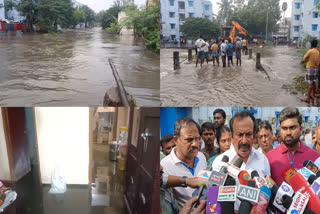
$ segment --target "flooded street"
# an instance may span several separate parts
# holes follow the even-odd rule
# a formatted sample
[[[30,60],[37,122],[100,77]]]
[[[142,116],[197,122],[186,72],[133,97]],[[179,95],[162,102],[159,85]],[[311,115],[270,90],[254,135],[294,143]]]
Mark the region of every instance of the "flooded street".
[[[161,106],[258,106],[304,106],[309,105],[302,101],[303,97],[301,93],[294,95],[281,87],[285,84],[290,84],[296,75],[303,75],[304,72],[300,65],[300,57],[297,53],[295,48],[283,46],[260,48],[254,48],[254,58],[257,51],[261,52],[261,59],[262,65],[270,77],[270,81],[264,72],[256,70],[254,60],[248,59],[248,55],[242,55],[242,66],[237,67],[234,55],[234,66],[223,68],[221,67],[222,63],[220,57],[220,67],[213,67],[212,60],[208,65],[205,63],[202,68],[195,66],[195,60],[190,63],[185,61],[181,64],[181,68],[175,72],[173,70],[173,49],[161,49]],[[180,49],[180,61],[184,60],[183,56],[187,56],[187,50]]]
[[[127,90],[136,100],[137,106],[159,106],[160,101],[160,77],[159,56],[150,51],[146,50],[141,41],[136,39],[132,36],[126,35],[120,36],[111,34],[100,28],[86,29],[69,30],[63,34],[55,36],[40,34],[26,34],[21,37],[0,35],[0,105],[5,106],[43,106],[72,106],[95,106],[102,105],[104,96],[108,88],[116,85],[111,69],[107,59],[111,57]]]

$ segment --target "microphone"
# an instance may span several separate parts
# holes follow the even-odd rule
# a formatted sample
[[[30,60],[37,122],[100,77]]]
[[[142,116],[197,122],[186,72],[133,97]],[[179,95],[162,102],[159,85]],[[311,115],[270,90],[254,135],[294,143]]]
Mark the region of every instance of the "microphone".
[[[224,155],[221,160],[221,161],[216,164],[212,165],[212,169],[211,172],[212,170],[219,171],[220,171],[223,166],[227,166],[226,165],[229,160],[229,157],[225,155]]]
[[[238,176],[239,183],[243,185],[248,185],[248,183],[251,179],[251,178],[248,172],[244,170],[240,172]]]
[[[294,196],[293,198],[287,195],[282,196],[282,200],[283,206],[287,209],[287,213],[306,214],[317,214],[311,210],[307,207],[308,200],[309,200],[308,196],[305,195],[300,192],[297,192]]]
[[[305,178],[299,173],[295,173],[290,179],[290,184],[295,192],[299,191],[303,194],[307,194],[309,197],[309,201],[307,206],[312,210],[320,210],[320,199],[314,194]]]
[[[319,170],[320,169],[316,166],[318,165],[316,165],[310,160],[306,160],[305,162],[304,160],[303,166],[314,173],[317,173]]]
[[[290,183],[289,179],[290,181],[290,179],[293,175],[294,174],[298,172],[294,169],[295,168],[289,167],[285,169],[284,169],[281,174],[282,179],[287,183],[291,184]]]
[[[209,177],[210,179],[211,171],[205,170],[200,170],[200,171],[194,179],[200,184],[207,183],[208,183]]]
[[[299,173],[302,175],[303,175],[303,176],[307,181],[308,179],[311,175],[315,175],[313,172],[308,169],[304,167],[296,171]]]
[[[274,185],[276,185],[275,181],[270,177],[272,176],[266,176],[266,183],[267,187],[271,189]]]
[[[221,213],[234,213],[234,203],[236,200],[236,196],[237,190],[236,192],[237,187],[236,186],[236,180],[229,176],[226,181],[225,184],[225,186],[219,188],[218,202],[219,201],[221,205]]]
[[[212,171],[210,176],[208,180],[208,182],[210,185],[223,186],[226,180],[227,176],[226,172],[227,172],[228,169],[227,168],[225,165],[222,165],[219,170],[219,171],[214,170]],[[229,160],[228,156],[224,155],[226,156],[223,156],[222,161],[224,163]]]
[[[260,187],[260,192],[259,196],[258,203],[253,206],[251,210],[250,214],[265,214],[266,210],[268,206],[271,194],[271,190],[266,186],[264,185]]]
[[[311,184],[311,188],[314,193],[318,196],[319,199],[320,197],[320,178],[317,177],[313,175],[311,175],[308,180],[309,184]]]
[[[234,163],[234,164],[227,163],[228,173],[231,176],[235,179],[237,178],[239,173],[240,173],[240,169],[243,162],[243,160],[239,157]]]
[[[259,175],[257,171],[255,170],[251,172],[251,177],[255,180],[257,187],[258,188],[263,187],[261,186],[266,185],[266,179],[262,177],[259,177]]]
[[[217,214],[221,214],[221,205],[218,201],[219,187],[217,186],[213,186],[209,188],[207,199],[206,213],[209,214],[213,213]]]
[[[238,214],[250,214],[250,212],[252,208],[252,203],[257,203],[258,201],[260,190],[255,188],[255,182],[253,181],[249,181],[247,186],[241,185],[239,185],[238,198],[241,199],[242,199],[238,212]]]
[[[286,209],[282,204],[281,197],[282,199],[283,195],[287,195],[291,196],[295,193],[294,192],[291,186],[285,182],[284,182],[279,186],[274,185],[271,190],[272,194],[271,198],[270,199],[270,205],[269,207],[273,210],[274,210],[273,207],[277,208],[278,209],[282,212],[284,213]]]
[[[200,201],[200,199],[202,196],[202,194],[204,190],[206,187],[206,185],[201,185],[199,189],[199,191],[197,195],[199,197],[197,201],[193,204],[192,209],[192,210],[198,206]]]

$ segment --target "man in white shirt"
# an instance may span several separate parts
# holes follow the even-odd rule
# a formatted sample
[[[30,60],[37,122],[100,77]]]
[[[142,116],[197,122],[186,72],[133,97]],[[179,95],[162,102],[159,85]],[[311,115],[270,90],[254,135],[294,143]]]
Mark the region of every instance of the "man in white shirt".
[[[204,40],[205,44],[203,47],[204,53],[204,57],[206,60],[208,65],[209,57],[209,48],[210,46],[206,39]]]
[[[227,52],[227,48],[228,40],[225,40],[221,45],[220,50],[222,58],[223,66],[224,67],[226,67],[226,62]]]
[[[203,39],[201,35],[200,38],[195,42],[195,46],[197,49],[197,53],[196,66],[197,68],[198,61],[200,58],[200,65],[202,68],[202,65],[204,61],[205,56],[204,51],[204,47],[206,44],[206,43]]]
[[[256,170],[261,178],[271,174],[270,173],[270,166],[268,160],[265,155],[262,154],[253,148],[253,143],[255,136],[255,132],[256,128],[255,119],[253,115],[246,111],[242,111],[235,114],[231,120],[229,125],[232,133],[232,144],[229,150],[220,155],[213,161],[212,165],[213,169],[220,163],[223,156],[229,156],[229,163],[234,163],[239,156],[243,161],[243,163],[240,168],[241,170],[245,170],[249,172]],[[235,205],[235,209],[238,210],[241,201],[237,200]],[[238,178],[236,181],[238,185],[239,183]]]
[[[261,121],[258,126],[257,136],[258,142],[260,146],[258,150],[256,150],[265,155],[270,151],[273,149],[273,135],[272,128],[271,124],[268,121],[264,120],[266,121]]]
[[[164,173],[169,175],[176,176],[182,176],[184,180],[181,187],[173,187],[173,194],[180,208],[190,199],[192,198],[192,194],[195,190],[195,189],[188,187],[184,183],[187,177],[196,177],[199,172],[203,169],[206,169],[207,162],[205,157],[203,153],[199,152],[201,145],[201,138],[199,132],[199,126],[195,121],[191,119],[185,118],[177,121],[174,128],[174,139],[176,146],[169,155],[164,158],[160,163],[164,169]]]

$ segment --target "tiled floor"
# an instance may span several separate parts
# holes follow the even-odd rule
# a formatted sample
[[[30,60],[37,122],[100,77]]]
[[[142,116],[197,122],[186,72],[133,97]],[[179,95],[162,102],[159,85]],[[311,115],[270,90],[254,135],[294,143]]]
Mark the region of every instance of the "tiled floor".
[[[118,162],[109,160],[109,146],[106,144],[93,144],[93,158],[94,162],[92,191],[90,191],[89,186],[69,185],[67,187],[67,192],[63,195],[54,195],[48,193],[50,186],[48,185],[40,185],[38,173],[38,166],[36,165],[32,167],[32,171],[22,179],[13,187],[18,192],[18,198],[3,214],[97,214],[116,213],[122,214],[126,213],[123,198],[125,172],[118,170],[117,163]]]

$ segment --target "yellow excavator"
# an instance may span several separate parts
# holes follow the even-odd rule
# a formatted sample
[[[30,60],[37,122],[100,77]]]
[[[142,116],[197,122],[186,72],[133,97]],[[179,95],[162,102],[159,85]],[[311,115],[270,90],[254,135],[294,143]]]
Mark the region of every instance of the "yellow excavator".
[[[252,38],[251,37],[248,33],[238,22],[234,21],[232,21],[232,27],[224,27],[224,29],[231,29],[230,32],[229,37],[232,43],[234,43],[236,31],[237,30],[246,37]]]

